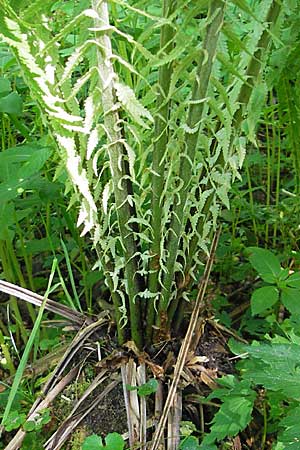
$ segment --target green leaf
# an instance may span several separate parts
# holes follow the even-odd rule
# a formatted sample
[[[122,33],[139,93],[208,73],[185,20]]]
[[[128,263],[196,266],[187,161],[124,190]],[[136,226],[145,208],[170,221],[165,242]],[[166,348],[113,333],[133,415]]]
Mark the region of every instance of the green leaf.
[[[0,164],[3,171],[1,174],[6,181],[0,184],[0,202],[7,202],[17,197],[25,191],[30,186],[32,189],[32,176],[36,175],[41,169],[47,160],[51,155],[52,151],[49,147],[41,148],[34,145],[32,147],[24,146],[19,148],[9,149],[0,154]],[[20,165],[23,160],[24,164]]]
[[[290,275],[287,280],[287,285],[294,288],[300,289],[300,273],[298,272]]]
[[[292,409],[284,419],[280,422],[279,426],[285,428],[278,436],[278,441],[284,444],[284,449],[293,450],[300,450],[299,428],[300,406]]]
[[[99,450],[103,448],[102,441],[101,437],[100,437],[95,434],[89,436],[85,439],[83,444],[82,446],[82,450]]]
[[[101,437],[95,434],[92,435],[87,437],[84,442],[82,448],[82,450],[123,450],[125,445],[125,441],[124,440],[120,434],[113,432],[115,433],[110,433],[106,436],[104,446]]]
[[[251,253],[249,260],[251,264],[259,274],[262,279],[267,282],[272,283],[276,281],[280,274],[282,269],[279,262],[277,258],[273,253],[268,250],[255,247],[249,247],[248,249]]]
[[[30,432],[35,430],[36,428],[36,424],[34,420],[28,420],[24,423],[23,427],[25,431]]]
[[[281,296],[281,300],[285,307],[293,314],[300,314],[300,290],[289,287],[284,287],[286,288],[282,289]]]
[[[129,391],[134,391],[138,389],[138,386],[134,386],[127,384],[126,385],[126,390]]]
[[[12,92],[6,96],[0,98],[0,112],[15,115],[21,115],[22,113],[22,106],[23,104],[22,99],[16,92]]]
[[[128,391],[132,391],[137,390],[139,395],[141,396],[145,396],[150,395],[155,392],[156,392],[158,387],[158,383],[156,379],[150,379],[148,382],[140,386],[133,386],[126,384],[126,388]]]
[[[278,289],[274,286],[267,286],[256,289],[251,296],[251,311],[253,315],[258,314],[273,306],[277,302],[279,298],[279,293]]]
[[[104,448],[103,446],[103,450],[123,450],[125,445],[125,442],[122,436],[118,433],[114,433],[116,432],[112,433],[109,433],[105,439],[106,446]],[[101,450],[102,450],[102,446],[101,448],[100,446]]]
[[[0,95],[3,95],[8,94],[11,90],[11,85],[9,80],[3,77],[0,77]]]
[[[1,202],[1,198],[0,200],[0,240],[12,240],[14,236],[15,233],[12,228],[14,224],[14,220],[15,210],[14,204],[11,202],[5,203]],[[1,191],[1,186],[0,189]]]
[[[281,269],[281,273],[279,274],[278,279],[279,281],[283,281],[287,280],[287,279],[289,275],[289,272],[290,270],[288,266],[287,268]]]
[[[253,17],[256,21],[260,23],[260,21],[253,12],[253,9],[249,6],[245,0],[233,0],[233,4],[234,4],[240,8],[240,9],[248,14]]]
[[[209,400],[215,398],[221,399],[223,402],[219,410],[214,417],[210,432],[203,440],[201,448],[206,449],[206,446],[212,444],[217,440],[218,441],[226,437],[232,437],[245,428],[251,419],[251,415],[256,394],[251,388],[251,383],[247,380],[242,380],[240,383],[232,374],[219,379],[220,383],[223,387],[219,389],[215,389],[208,397]]]
[[[26,419],[26,415],[25,413],[21,413],[18,411],[11,411],[5,420],[3,420],[3,424],[6,431],[9,432],[15,429],[17,429],[24,423]]]
[[[27,433],[22,444],[21,450],[43,450],[42,439],[40,435],[36,432],[29,432],[31,433]]]
[[[259,83],[255,85],[250,98],[247,122],[248,126],[248,137],[251,142],[256,143],[256,131],[260,116],[266,101],[266,99],[268,92],[267,87],[265,83]]]
[[[300,400],[300,345],[296,344],[260,344],[256,343],[250,346],[236,343],[230,347],[233,352],[239,354],[247,352],[249,355],[248,359],[241,361],[237,367],[243,371],[243,378],[256,385],[261,385],[270,390],[277,392],[284,392],[287,399],[292,398],[298,401]]]
[[[156,392],[158,387],[158,382],[155,378],[151,379],[146,383],[138,387],[138,394],[141,396],[146,396]]]
[[[47,160],[51,155],[52,154],[52,150],[51,149],[46,147],[47,148],[42,148],[38,149],[30,156],[29,157],[25,164],[24,163],[17,173],[17,177],[22,178],[27,178],[36,173],[42,168]]]
[[[194,436],[189,436],[180,443],[179,449],[182,450],[200,450],[201,448],[198,442],[198,439]]]
[[[236,435],[248,425],[252,417],[251,417],[255,395],[252,395],[252,398],[236,397],[237,396],[227,397],[214,417],[212,426],[209,434],[204,439],[202,445],[211,444],[215,442],[216,440],[219,441],[227,437],[232,437]]]

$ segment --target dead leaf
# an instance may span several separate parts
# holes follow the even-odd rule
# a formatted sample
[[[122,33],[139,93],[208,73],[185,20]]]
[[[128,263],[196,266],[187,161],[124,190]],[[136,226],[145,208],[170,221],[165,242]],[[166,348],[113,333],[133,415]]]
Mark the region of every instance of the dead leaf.
[[[206,369],[203,371],[201,371],[200,377],[202,382],[212,389],[216,389],[218,386],[217,382],[216,384],[214,380],[215,379],[217,379],[217,374],[215,369]]]

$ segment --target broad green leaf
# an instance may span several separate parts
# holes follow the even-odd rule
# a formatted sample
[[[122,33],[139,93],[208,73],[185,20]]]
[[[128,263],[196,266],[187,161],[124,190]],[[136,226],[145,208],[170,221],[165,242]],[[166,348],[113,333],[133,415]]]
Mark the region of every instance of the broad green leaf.
[[[28,160],[29,156],[33,154],[38,148],[38,144],[34,144],[30,145],[26,144],[27,145],[22,145],[14,147],[9,148],[2,152],[0,152],[0,162],[1,166],[5,163],[10,164],[14,164],[18,163],[25,162]]]
[[[251,264],[259,274],[262,279],[267,282],[272,283],[276,281],[282,270],[279,262],[277,258],[273,253],[268,250],[256,247],[249,247],[248,249],[251,254],[249,260]]]
[[[17,410],[15,411],[11,411],[10,413],[2,423],[4,426],[5,430],[9,432],[20,427],[25,421],[26,419],[26,414],[22,413]]]
[[[82,449],[83,450],[123,450],[125,445],[125,441],[124,440],[120,434],[113,432],[115,433],[110,433],[106,436],[104,446],[101,437],[98,436],[94,434],[86,438],[83,444]]]
[[[253,391],[251,389],[249,381],[245,380],[239,381],[235,376],[231,375],[227,375],[222,377],[218,382],[222,388],[213,390],[207,398],[208,400],[217,398],[225,402],[227,397],[231,397],[233,395],[237,396],[241,396],[253,395]]]
[[[289,275],[289,271],[290,271],[289,267],[282,269],[278,277],[278,278],[279,281],[283,281],[287,280],[287,279]]]
[[[189,436],[180,443],[179,449],[182,450],[200,450],[201,448],[198,442],[198,439],[194,436]]]
[[[1,96],[7,94],[11,91],[11,85],[10,81],[6,78],[2,77],[0,77],[0,94]]]
[[[249,346],[235,343],[230,349],[235,353],[243,353],[248,352],[249,357],[238,364],[238,368],[243,369],[243,378],[254,384],[263,386],[267,389],[277,392],[284,392],[287,399],[292,398],[298,401],[300,400],[300,345],[296,344],[257,344]]]
[[[300,442],[299,425],[300,409],[300,405],[290,411],[286,417],[280,422],[279,426],[283,428],[283,431],[279,433],[278,437],[278,441],[284,444],[284,449],[291,450],[300,450]]]
[[[285,307],[293,314],[300,314],[300,290],[289,287],[284,287],[286,288],[282,289],[281,296],[281,300]]]
[[[99,450],[103,448],[102,443],[102,439],[98,435],[94,434],[89,436],[84,440],[84,442],[82,446],[82,450]]]
[[[102,449],[103,448],[103,450],[123,450],[125,445],[124,439],[122,437],[119,433],[117,433],[113,432],[115,433],[110,433],[106,436],[105,441],[106,444],[105,447],[100,447]]]
[[[291,287],[295,288],[300,289],[300,273],[298,272],[291,274],[288,278],[286,284]]]
[[[13,179],[9,182],[0,184],[0,203],[4,203],[17,197],[24,192],[24,191],[27,187],[29,183],[29,180],[20,178],[21,179]]]
[[[219,441],[227,437],[232,437],[236,435],[248,425],[252,417],[252,411],[254,402],[255,394],[251,398],[239,397],[227,397],[216,414],[213,419],[212,426],[209,434],[204,439],[202,445],[211,444],[215,442],[216,440]]]
[[[213,444],[205,444],[203,447],[201,443],[200,450],[218,450],[218,448]]]
[[[36,432],[29,432],[31,433],[27,433],[22,443],[22,445],[21,450],[42,450],[44,449],[43,445],[41,441],[40,435]]]
[[[30,432],[35,430],[36,426],[36,424],[34,420],[28,420],[24,423],[23,427],[25,431]]]
[[[201,448],[206,449],[206,446],[212,444],[216,441],[221,440],[226,437],[232,437],[245,428],[251,419],[251,415],[256,395],[255,391],[251,389],[251,383],[247,380],[243,380],[240,382],[231,374],[220,379],[220,383],[223,387],[219,389],[215,389],[209,396],[208,399],[218,398],[222,400],[223,403],[213,419],[210,433],[206,435],[202,443]]]
[[[22,99],[16,92],[12,92],[6,96],[0,98],[0,112],[15,115],[21,115],[22,113],[22,106],[23,104]]]
[[[253,315],[258,314],[273,306],[277,302],[279,298],[279,293],[278,289],[274,286],[267,286],[256,289],[251,296],[251,311]]]
[[[38,173],[52,153],[51,148],[29,148],[25,147],[13,152],[13,155],[10,155],[11,150],[7,150],[0,155],[0,165],[3,161],[7,172],[7,181],[0,184],[0,203],[7,202],[17,197],[25,191],[28,187],[32,188],[32,183],[33,181],[31,177]],[[24,164],[17,168],[15,162],[25,160]],[[24,150],[25,154],[22,154]]]

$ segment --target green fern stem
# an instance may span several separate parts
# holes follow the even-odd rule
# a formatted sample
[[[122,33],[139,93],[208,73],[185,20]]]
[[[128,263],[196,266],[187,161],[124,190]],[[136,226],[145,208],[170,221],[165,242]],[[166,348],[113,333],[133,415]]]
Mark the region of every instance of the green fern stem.
[[[285,101],[287,108],[287,114],[288,122],[287,133],[289,137],[291,152],[294,165],[295,181],[295,194],[299,195],[300,191],[300,169],[299,144],[299,114],[297,110],[297,101],[291,99],[295,99],[295,95],[292,91],[291,86],[288,80],[286,74],[282,78]]]
[[[126,288],[129,300],[129,307],[131,331],[131,336],[138,347],[142,346],[141,312],[139,294],[140,288],[137,274],[138,266],[136,257],[137,249],[132,230],[128,224],[129,220],[132,216],[132,212],[129,202],[128,179],[123,178],[127,175],[125,168],[123,139],[119,113],[115,107],[117,102],[114,87],[114,83],[116,76],[112,63],[112,47],[110,38],[108,33],[96,32],[96,38],[101,49],[97,51],[98,64],[100,79],[100,87],[102,95],[102,104],[104,115],[104,126],[107,131],[108,143],[108,152],[113,183],[120,236],[123,248],[125,260],[125,272]],[[92,4],[100,19],[95,19],[95,24],[98,28],[103,27],[109,30],[109,19],[108,6],[107,2],[99,0],[93,0]]]
[[[121,320],[121,315],[120,308],[122,305],[122,301],[119,294],[115,291],[112,279],[110,275],[112,269],[109,264],[104,261],[102,250],[100,247],[99,242],[95,247],[98,258],[102,265],[107,285],[110,291],[111,296],[113,304],[116,323],[117,329],[118,341],[119,345],[124,344],[126,339],[124,327],[122,327]]]
[[[170,226],[169,239],[167,246],[168,259],[166,266],[166,272],[163,283],[162,297],[159,304],[159,309],[158,326],[160,322],[169,305],[172,284],[174,279],[175,264],[179,247],[179,243],[183,227],[185,209],[192,176],[192,170],[198,139],[200,127],[204,106],[204,100],[206,96],[213,63],[215,57],[218,39],[223,21],[224,3],[219,0],[212,0],[210,3],[206,33],[192,92],[192,96],[188,111],[185,136],[179,176],[183,183],[182,187],[179,193],[179,198],[174,208]]]
[[[264,30],[257,44],[256,50],[248,65],[245,77],[247,81],[241,88],[237,102],[240,106],[236,111],[233,117],[233,129],[231,137],[231,143],[230,147],[232,148],[235,136],[239,133],[250,98],[253,88],[261,70],[263,55],[268,47],[271,37],[269,28]],[[198,247],[199,238],[202,234],[205,221],[209,219],[210,211],[210,207],[214,198],[214,194],[211,194],[206,201],[202,213],[203,219],[198,221],[197,229],[197,233],[193,234],[186,259],[185,274],[188,275],[193,263],[193,259]],[[266,20],[270,27],[275,24],[280,12],[280,5],[278,1],[273,1],[270,7]],[[168,314],[169,321],[174,316],[179,299],[178,295]],[[224,165],[222,152],[216,162],[216,165]],[[207,187],[208,191],[212,186],[208,181]],[[211,145],[215,145],[214,141]]]
[[[269,44],[271,37],[271,35],[268,28],[263,33],[257,45],[257,49],[250,61],[245,77],[247,81],[242,87],[237,102],[240,106],[236,111],[233,118],[234,129],[231,138],[231,148],[233,145],[234,137],[240,130],[244,117],[244,113],[247,109],[247,108],[253,88],[261,70],[263,54],[266,50]],[[192,238],[186,258],[185,277],[187,279],[193,263],[193,259],[197,250],[199,240],[198,236],[202,236],[205,220],[209,220],[210,212],[210,208],[214,198],[214,192],[207,199],[204,205],[202,212],[203,219],[198,221],[197,231]],[[182,291],[180,291],[170,306],[168,313],[168,321],[171,322],[176,312],[176,328],[178,328],[183,317],[184,309],[184,302],[180,301]],[[279,2],[275,1],[271,4],[266,21],[271,25],[275,23],[280,12],[280,7]],[[215,165],[224,165],[222,152]],[[207,188],[208,190],[212,188],[212,185],[208,181]],[[191,283],[188,283],[185,288],[188,289]],[[214,141],[212,145],[215,145]]]
[[[162,202],[162,197],[165,180],[165,155],[168,142],[168,124],[170,101],[167,101],[172,73],[172,63],[168,63],[161,66],[158,73],[157,112],[155,116],[155,125],[153,143],[152,178],[152,218],[151,222],[152,238],[152,244],[150,250],[152,257],[150,262],[149,281],[149,290],[153,295],[158,294],[159,290],[160,250],[161,244]],[[164,55],[169,54],[173,47],[173,39],[175,32],[174,28],[170,24],[166,24],[161,27],[160,48]],[[147,310],[146,341],[148,344],[151,342],[153,326],[155,319],[155,311],[154,307],[155,297],[153,297],[148,300]],[[168,18],[176,8],[176,1],[170,0],[163,0],[163,17]]]
[[[232,148],[234,144],[234,137],[239,134],[243,120],[244,120],[251,95],[257,79],[261,71],[264,53],[268,47],[271,39],[270,27],[274,25],[276,22],[280,12],[280,5],[278,1],[273,1],[270,7],[266,20],[269,25],[269,27],[264,30],[257,44],[256,50],[248,65],[246,72],[245,79],[248,81],[242,85],[237,102],[239,106],[233,117],[233,129],[232,131],[230,148]],[[203,220],[198,221],[197,233],[192,238],[187,259],[187,268],[190,269],[198,244],[198,236],[202,234],[204,224]],[[207,216],[213,199],[213,195],[208,197],[205,206],[205,212],[204,216],[207,221]],[[224,165],[223,155],[221,152],[217,162],[216,160],[216,165]],[[206,188],[209,189],[212,187],[209,183]]]
[[[243,84],[240,92],[238,102],[240,106],[236,111],[234,115],[233,121],[234,127],[237,132],[240,128],[246,112],[245,106],[247,106],[249,102],[252,91],[256,81],[261,69],[263,58],[264,53],[268,47],[270,40],[271,40],[270,27],[275,24],[279,15],[281,7],[281,2],[274,0],[271,4],[269,10],[266,20],[266,22],[269,26],[264,30],[258,42],[256,50],[253,56],[250,61],[246,74],[246,78],[247,82]]]

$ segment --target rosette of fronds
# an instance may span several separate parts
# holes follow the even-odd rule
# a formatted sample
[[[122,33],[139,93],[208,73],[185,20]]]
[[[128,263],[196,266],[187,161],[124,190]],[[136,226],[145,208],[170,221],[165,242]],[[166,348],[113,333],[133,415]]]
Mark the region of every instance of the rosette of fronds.
[[[24,78],[40,108],[42,118],[56,142],[60,158],[57,174],[65,170],[69,176],[65,189],[71,193],[71,205],[78,207],[78,226],[82,228],[82,236],[90,232],[98,257],[97,266],[104,272],[114,305],[120,342],[129,337],[142,347],[144,326],[147,343],[151,341],[154,327],[159,330],[158,337],[167,335],[173,316],[188,297],[187,292],[198,272],[222,206],[229,207],[228,192],[243,163],[247,136],[251,138],[260,112],[253,98],[261,93],[266,96],[263,69],[274,33],[273,26],[279,14],[286,15],[280,2],[267,0],[249,2],[213,0],[209,1],[169,0],[146,2],[93,0],[75,3],[67,12],[52,2],[36,1],[26,8],[23,1],[14,10],[8,1],[1,0],[0,24],[2,37],[17,56]]]

